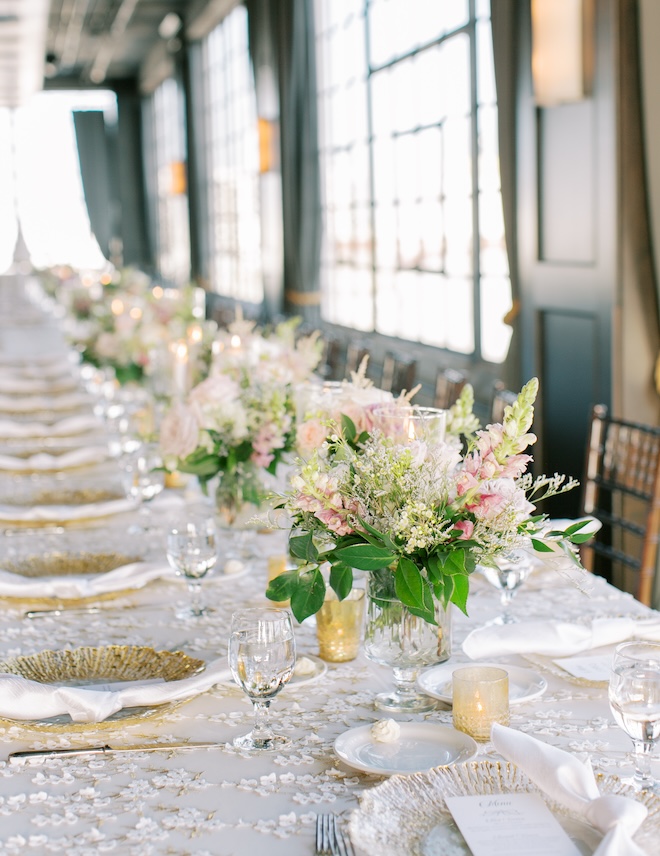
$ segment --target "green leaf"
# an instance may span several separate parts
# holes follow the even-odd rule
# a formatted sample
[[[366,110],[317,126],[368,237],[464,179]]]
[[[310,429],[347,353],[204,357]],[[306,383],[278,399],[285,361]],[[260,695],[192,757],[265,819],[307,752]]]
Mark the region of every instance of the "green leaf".
[[[395,576],[395,584],[397,597],[406,605],[411,613],[422,618],[428,623],[437,624],[435,617],[435,604],[431,588],[424,579],[419,568],[409,559],[402,557],[399,562]]]
[[[555,552],[552,548],[543,542],[537,539],[531,539],[531,542],[534,548],[538,552]]]
[[[337,562],[331,566],[329,582],[331,587],[335,592],[341,601],[348,595],[352,588],[353,580],[353,572],[352,568],[340,562]]]
[[[380,540],[388,549],[395,551],[396,548],[394,543],[387,533],[382,533],[361,518],[358,518],[361,526],[369,533]]]
[[[577,544],[587,543],[586,542],[593,538],[594,533],[583,533],[581,534],[573,534],[569,539],[572,543]]]
[[[365,544],[358,544],[338,549],[334,551],[336,556],[343,562],[353,568],[364,570],[376,570],[386,567],[394,562],[397,558],[396,554],[386,549],[367,543]]]
[[[439,559],[445,574],[453,575],[460,574],[467,575],[469,572],[466,566],[466,558],[467,552],[461,549],[457,549],[443,554],[439,554]]]
[[[441,563],[437,554],[431,554],[428,558],[427,565],[427,569],[430,581],[435,585],[443,586],[444,575],[442,563]]]
[[[469,591],[469,579],[467,576],[455,575],[452,577],[454,585],[454,590],[451,596],[451,600],[467,617],[467,602]]]
[[[354,422],[346,414],[342,413],[341,416],[341,424],[342,432],[348,443],[354,443],[357,432],[357,429]]]
[[[272,579],[269,583],[265,593],[267,598],[274,601],[281,602],[289,599],[297,584],[299,576],[297,571],[294,570],[283,573]]]
[[[326,589],[322,574],[317,567],[300,575],[290,598],[292,612],[296,619],[301,623],[309,616],[318,612],[324,601]]]
[[[313,532],[308,532],[300,536],[290,536],[289,541],[289,550],[292,555],[308,563],[313,563],[317,561],[319,556],[318,551],[313,542]]]

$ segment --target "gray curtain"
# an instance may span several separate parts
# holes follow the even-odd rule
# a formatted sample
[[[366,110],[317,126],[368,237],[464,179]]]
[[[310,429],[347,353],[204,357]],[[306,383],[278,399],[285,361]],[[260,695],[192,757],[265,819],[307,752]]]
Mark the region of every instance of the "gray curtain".
[[[302,316],[310,324],[316,324],[320,316],[319,274],[321,243],[320,177],[318,160],[315,43],[313,0],[278,0],[277,4],[262,0],[250,0],[247,4],[250,21],[250,48],[257,78],[260,64],[273,62],[279,85],[280,113],[280,155],[281,159],[285,306],[288,312]]]
[[[104,255],[110,259],[112,237],[116,234],[115,227],[116,198],[112,190],[108,144],[103,112],[99,111],[74,111],[73,116],[84,196],[92,230]]]
[[[498,109],[499,151],[502,199],[505,231],[512,289],[512,309],[507,319],[512,328],[512,337],[502,379],[510,389],[519,389],[522,381],[520,346],[520,294],[518,272],[517,229],[516,134],[516,115],[518,64],[518,27],[517,0],[495,0],[491,5],[491,14],[494,66]]]

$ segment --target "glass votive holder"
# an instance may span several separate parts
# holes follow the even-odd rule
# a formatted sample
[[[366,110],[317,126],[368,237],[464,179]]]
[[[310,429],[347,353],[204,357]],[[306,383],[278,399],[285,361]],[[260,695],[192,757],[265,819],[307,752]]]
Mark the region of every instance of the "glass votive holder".
[[[452,692],[453,724],[456,729],[466,733],[478,741],[486,742],[490,739],[491,728],[494,722],[509,726],[509,679],[506,670],[494,667],[476,666],[469,666],[454,670],[452,678]]]
[[[394,402],[393,404],[380,406],[373,410],[372,417],[375,427],[399,444],[404,444],[416,441],[421,441],[431,445],[442,445],[445,440],[447,411],[441,409],[411,405],[405,406]]]
[[[319,656],[324,660],[331,662],[342,662],[356,659],[362,639],[365,615],[365,591],[361,589],[352,589],[345,599],[340,601],[334,591],[328,589],[324,603],[316,615],[317,637],[319,648]]]

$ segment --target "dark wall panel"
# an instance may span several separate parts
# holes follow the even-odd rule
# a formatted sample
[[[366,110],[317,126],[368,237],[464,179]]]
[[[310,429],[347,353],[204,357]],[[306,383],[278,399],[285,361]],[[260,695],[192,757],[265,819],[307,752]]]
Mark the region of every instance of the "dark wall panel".
[[[543,435],[540,439],[543,445],[546,474],[562,473],[582,480],[589,420],[595,394],[595,377],[597,377],[598,319],[594,315],[551,310],[540,313],[542,374],[544,381],[540,392],[543,417]],[[580,489],[576,489],[565,495],[557,498],[540,510],[563,516],[574,516],[579,513]]]

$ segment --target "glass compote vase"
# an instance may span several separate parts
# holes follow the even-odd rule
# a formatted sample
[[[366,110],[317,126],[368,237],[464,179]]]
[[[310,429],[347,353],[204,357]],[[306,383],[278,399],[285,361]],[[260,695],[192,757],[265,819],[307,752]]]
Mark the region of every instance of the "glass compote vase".
[[[367,616],[364,646],[366,656],[375,662],[392,668],[395,685],[393,691],[376,695],[374,703],[377,708],[389,712],[421,712],[435,708],[435,700],[416,691],[416,681],[423,667],[440,663],[448,659],[451,653],[451,608],[446,610],[440,602],[436,603],[435,615],[438,625],[432,625],[414,614],[397,598],[394,589],[394,575],[389,568],[367,573]]]

